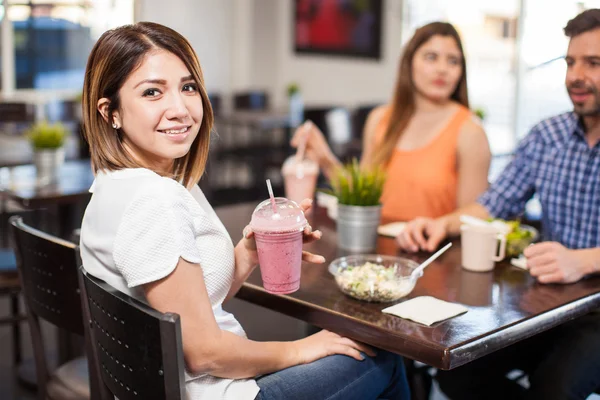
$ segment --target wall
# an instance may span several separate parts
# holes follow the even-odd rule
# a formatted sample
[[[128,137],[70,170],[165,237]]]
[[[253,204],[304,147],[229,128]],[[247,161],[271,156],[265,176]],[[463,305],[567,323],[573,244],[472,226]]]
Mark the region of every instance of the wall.
[[[285,87],[292,81],[299,82],[308,105],[347,105],[352,106],[363,103],[384,102],[390,97],[396,78],[397,63],[401,48],[401,38],[402,0],[384,0],[382,43],[382,59],[376,60],[293,54],[293,0],[180,0],[166,4],[161,0],[137,0],[136,20],[148,20],[161,23],[174,28],[188,38],[200,57],[209,91],[218,91],[225,95],[235,90],[265,89],[271,92],[272,100],[276,106],[282,107],[286,104]]]
[[[231,92],[232,80],[232,54],[234,11],[234,0],[179,0],[166,2],[162,0],[136,0],[135,21],[150,21],[160,23],[176,30],[189,40],[199,57],[203,70],[208,92],[217,91],[223,93]]]
[[[253,25],[257,36],[257,30],[263,36],[271,35],[277,42],[273,45],[269,40],[257,43],[272,48],[270,57],[265,57],[266,50],[261,51],[256,49],[254,54],[263,56],[254,58],[254,71],[268,70],[275,65],[277,71],[271,86],[276,102],[282,105],[285,101],[285,87],[292,81],[298,82],[308,105],[354,105],[364,103],[383,102],[390,98],[395,83],[397,66],[402,43],[401,42],[402,0],[385,0],[383,12],[382,43],[382,58],[378,60],[363,60],[356,58],[307,55],[298,55],[293,52],[293,0],[255,0],[256,14],[264,14],[269,10],[275,10],[276,15],[269,25],[268,21]]]

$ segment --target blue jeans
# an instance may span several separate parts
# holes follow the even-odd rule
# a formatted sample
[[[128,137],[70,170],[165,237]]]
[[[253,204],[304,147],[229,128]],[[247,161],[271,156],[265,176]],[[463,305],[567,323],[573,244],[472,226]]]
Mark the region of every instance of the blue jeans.
[[[277,399],[296,400],[333,400],[342,399],[346,400],[391,399],[410,400],[410,394],[402,357],[383,350],[377,350],[377,354],[374,358],[363,354],[365,360],[359,361],[347,356],[339,355],[329,356],[309,364],[299,365],[267,375],[261,377],[255,380],[260,388],[257,400],[273,400]]]
[[[502,400],[507,399],[522,400],[583,400],[600,387],[600,313],[597,311],[564,324],[450,371],[438,371],[436,378],[442,391],[451,399],[472,400],[484,399],[489,400]],[[530,388],[526,389],[505,377],[512,369],[520,369],[529,376]]]

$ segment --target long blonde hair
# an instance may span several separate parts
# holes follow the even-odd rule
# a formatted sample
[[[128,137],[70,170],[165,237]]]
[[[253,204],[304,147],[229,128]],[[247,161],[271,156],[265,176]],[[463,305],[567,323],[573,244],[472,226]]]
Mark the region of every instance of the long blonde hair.
[[[393,99],[391,105],[391,111],[383,137],[376,146],[373,155],[373,165],[384,165],[388,163],[399,139],[407,126],[415,111],[415,89],[412,77],[412,61],[417,50],[426,42],[435,35],[448,36],[452,37],[456,42],[461,54],[462,74],[455,90],[450,98],[468,108],[469,107],[467,87],[467,73],[465,59],[461,40],[457,31],[451,24],[442,22],[435,22],[419,27],[405,48],[399,66],[399,71]]]
[[[158,48],[169,52],[179,57],[191,73],[197,85],[202,101],[204,114],[200,130],[189,151],[186,155],[174,161],[171,177],[183,183],[187,188],[198,182],[205,170],[213,121],[213,112],[205,88],[203,74],[196,54],[188,41],[176,31],[159,24],[147,22],[141,22],[133,25],[127,25],[105,32],[95,44],[89,56],[86,68],[82,100],[84,135],[89,145],[93,170],[114,170],[143,167],[130,156],[122,143],[119,132],[112,128],[113,112],[120,109],[120,101],[119,90],[129,76],[142,62],[145,55]],[[107,98],[110,102],[108,109],[108,123],[97,109],[97,103],[102,98]]]

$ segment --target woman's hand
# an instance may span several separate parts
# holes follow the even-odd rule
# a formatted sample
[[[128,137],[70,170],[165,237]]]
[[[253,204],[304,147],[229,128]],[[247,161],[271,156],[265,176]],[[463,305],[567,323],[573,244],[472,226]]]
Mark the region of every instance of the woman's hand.
[[[254,234],[249,224],[243,229],[243,236],[244,246],[248,253],[249,257],[257,263],[258,263],[258,257],[256,249],[256,244]],[[303,243],[310,243],[320,239],[322,236],[322,232],[318,230],[312,232],[312,228],[308,223],[303,232]],[[303,260],[311,263],[320,264],[325,262],[325,257],[311,253],[307,251],[302,251],[302,258]],[[305,214],[312,206],[312,199],[304,199],[299,205]]]
[[[331,355],[339,354],[348,356],[360,361],[364,359],[361,352],[373,357],[377,353],[370,347],[361,343],[348,338],[343,337],[335,333],[324,330],[319,332],[303,339],[292,342],[293,347],[295,350],[294,361],[298,364],[307,364]]]
[[[409,252],[416,252],[420,250],[424,251],[433,252],[439,245],[443,239],[448,235],[447,222],[442,218],[435,219],[419,217],[409,222],[400,234],[396,238],[396,242],[402,250]]]
[[[340,163],[334,155],[330,148],[324,135],[316,125],[312,121],[308,120],[297,128],[291,140],[290,145],[295,148],[297,148],[303,143],[305,143],[305,157],[306,157],[316,162],[328,178],[331,173]]]

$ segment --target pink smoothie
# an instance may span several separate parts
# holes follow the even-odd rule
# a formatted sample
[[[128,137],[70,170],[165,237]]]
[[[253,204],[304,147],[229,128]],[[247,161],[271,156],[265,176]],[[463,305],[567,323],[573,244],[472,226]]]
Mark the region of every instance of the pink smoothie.
[[[269,200],[262,202],[255,210],[250,224],[255,235],[260,268],[264,288],[271,293],[284,294],[291,293],[298,290],[300,284],[303,232],[307,222],[301,209],[295,202],[282,198],[275,198],[276,207],[274,211]]]
[[[294,232],[272,233],[261,233],[255,232],[260,268],[264,288],[268,291],[272,293],[286,294],[294,292],[299,289],[300,284],[302,249],[302,231],[296,231]]]
[[[318,165],[314,162],[308,159],[305,159],[298,162],[294,156],[290,156],[284,163],[282,167],[282,173],[284,180],[285,192],[287,198],[294,201],[299,204],[303,200],[307,198],[312,199],[314,196],[319,170]]]

